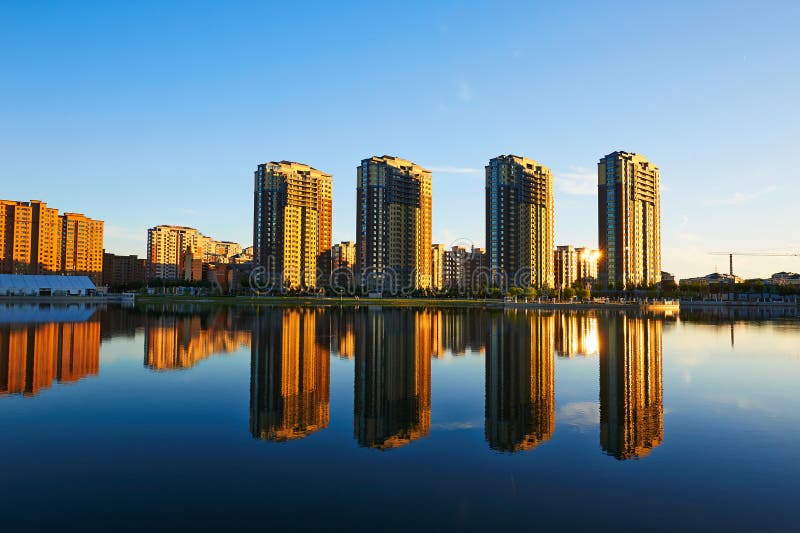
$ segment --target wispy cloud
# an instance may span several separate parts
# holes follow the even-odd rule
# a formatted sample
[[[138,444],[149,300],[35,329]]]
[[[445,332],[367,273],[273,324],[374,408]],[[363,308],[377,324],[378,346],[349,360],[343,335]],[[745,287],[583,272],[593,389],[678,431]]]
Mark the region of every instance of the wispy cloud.
[[[682,241],[693,242],[699,241],[700,239],[699,235],[689,230],[689,219],[687,215],[682,215],[679,227],[679,231],[677,235],[677,238]]]
[[[761,196],[768,194],[777,190],[776,185],[771,185],[757,191],[747,193],[743,192],[735,192],[732,196],[723,198],[706,200],[704,204],[709,206],[720,205],[737,205],[751,201]]]
[[[458,83],[458,89],[457,94],[459,99],[463,102],[469,102],[473,100],[474,94],[471,85],[467,82],[461,79]]]
[[[556,173],[555,178],[561,192],[573,195],[596,195],[597,191],[597,176],[596,171],[582,167],[571,167],[569,172]]]
[[[442,167],[429,167],[429,171],[430,170],[435,173],[448,174],[484,174],[484,168],[455,167],[451,166],[444,166]]]

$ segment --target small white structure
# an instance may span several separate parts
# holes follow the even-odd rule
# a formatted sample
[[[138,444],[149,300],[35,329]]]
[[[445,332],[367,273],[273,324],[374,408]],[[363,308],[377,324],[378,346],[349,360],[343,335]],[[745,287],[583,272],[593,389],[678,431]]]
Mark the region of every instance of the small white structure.
[[[86,276],[35,275],[0,274],[0,296],[64,296],[68,295],[81,296],[92,295],[96,293],[96,285]]]

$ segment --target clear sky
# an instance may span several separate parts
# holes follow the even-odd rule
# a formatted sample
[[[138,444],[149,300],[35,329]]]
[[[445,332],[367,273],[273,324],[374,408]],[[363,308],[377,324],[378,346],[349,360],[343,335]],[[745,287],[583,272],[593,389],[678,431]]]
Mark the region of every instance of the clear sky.
[[[334,175],[334,241],[355,238],[355,168],[363,157],[386,154],[401,156],[433,170],[434,243],[462,239],[484,244],[484,166],[492,156],[511,153],[532,158],[551,168],[556,176],[556,244],[597,245],[596,164],[600,156],[618,149],[642,153],[662,169],[663,268],[682,277],[727,270],[727,258],[707,255],[716,250],[800,250],[800,173],[795,150],[800,146],[800,2],[392,2],[61,2],[0,0],[0,199],[42,199],[62,211],[77,211],[106,221],[106,249],[111,252],[145,254],[146,228],[161,224],[190,225],[215,238],[251,244],[253,172],[259,162],[287,159],[306,163]],[[736,258],[737,274],[764,277],[778,270],[800,271],[800,258]]]

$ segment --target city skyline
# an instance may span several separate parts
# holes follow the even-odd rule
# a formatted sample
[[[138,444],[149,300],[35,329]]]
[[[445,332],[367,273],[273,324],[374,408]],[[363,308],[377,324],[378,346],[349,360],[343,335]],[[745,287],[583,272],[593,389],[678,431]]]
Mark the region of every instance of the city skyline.
[[[383,6],[370,8],[388,27],[406,35],[406,46],[341,30],[352,22],[346,10],[315,3],[304,13],[309,37],[291,47],[278,46],[292,34],[287,26],[261,36],[240,31],[251,19],[292,17],[292,7],[239,5],[220,12],[163,7],[157,20],[130,6],[51,5],[49,10],[4,6],[0,41],[7,51],[2,125],[4,197],[21,199],[38,198],[107,220],[106,248],[111,253],[144,255],[146,229],[159,222],[193,226],[245,245],[251,240],[249,177],[256,162],[284,158],[307,163],[334,175],[332,242],[354,239],[355,210],[353,163],[368,153],[398,153],[432,170],[433,242],[448,244],[464,238],[484,247],[483,221],[467,215],[483,210],[483,165],[499,153],[530,154],[554,171],[556,215],[555,244],[597,247],[595,163],[600,156],[616,149],[646,154],[663,172],[663,269],[680,278],[727,270],[724,258],[707,255],[716,250],[797,250],[800,242],[792,227],[797,171],[787,155],[798,140],[795,96],[799,70],[792,23],[800,6],[785,2],[780,9],[760,9],[742,2],[720,5],[653,6],[630,5],[600,6],[519,5],[504,29],[477,40],[498,9],[488,4],[405,4],[402,10]],[[744,258],[737,260],[737,273],[747,278],[800,268],[797,258]],[[278,82],[290,70],[324,78],[330,88],[324,95]],[[389,111],[395,117],[391,129],[356,128],[357,117]],[[405,68],[427,81],[414,86],[391,82],[395,68]],[[603,29],[623,20],[637,22],[632,29],[606,36]],[[282,123],[280,131],[259,126],[263,121]],[[107,186],[111,169],[123,188]],[[213,27],[213,47],[202,35]],[[507,71],[509,83],[492,82]],[[56,178],[45,168],[59,168]]]

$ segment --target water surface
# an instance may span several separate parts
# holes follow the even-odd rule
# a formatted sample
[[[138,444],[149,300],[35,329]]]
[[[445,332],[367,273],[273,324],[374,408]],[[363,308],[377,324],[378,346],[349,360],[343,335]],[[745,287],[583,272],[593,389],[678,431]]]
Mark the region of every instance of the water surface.
[[[517,528],[626,530],[695,528],[722,530],[795,529],[800,481],[800,321],[759,311],[745,317],[718,310],[672,316],[618,312],[556,312],[378,308],[343,309],[162,306],[142,310],[86,307],[8,306],[0,309],[0,473],[0,510],[5,528],[165,529],[194,528],[403,530]]]

